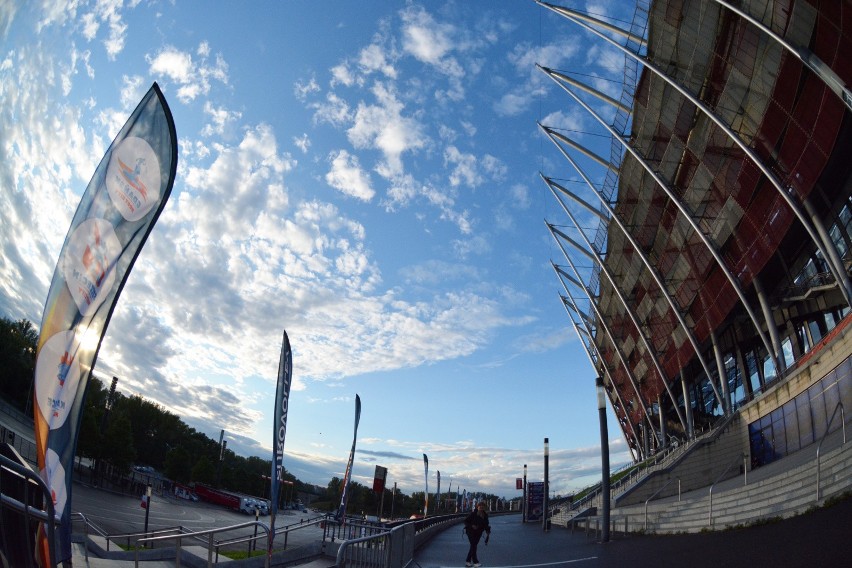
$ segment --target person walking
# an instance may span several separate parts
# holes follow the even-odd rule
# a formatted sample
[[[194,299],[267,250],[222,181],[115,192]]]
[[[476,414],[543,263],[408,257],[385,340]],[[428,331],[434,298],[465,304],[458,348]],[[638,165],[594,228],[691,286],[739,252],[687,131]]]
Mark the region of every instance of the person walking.
[[[490,536],[491,529],[484,502],[479,502],[476,507],[465,519],[464,524],[466,533],[470,543],[470,547],[467,556],[465,566],[477,568],[481,566],[477,553],[477,547],[484,531],[486,534],[486,545]]]

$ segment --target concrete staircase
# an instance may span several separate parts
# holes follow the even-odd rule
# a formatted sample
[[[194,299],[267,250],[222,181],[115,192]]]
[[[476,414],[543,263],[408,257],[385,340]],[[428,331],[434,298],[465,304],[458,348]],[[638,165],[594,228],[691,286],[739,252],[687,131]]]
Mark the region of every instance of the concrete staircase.
[[[712,515],[711,510],[711,486],[660,499],[641,503],[613,508],[611,512],[611,530],[619,532],[645,532],[662,534],[699,532],[709,530],[719,530],[802,514],[810,509],[821,506],[828,500],[852,491],[852,439],[843,445],[843,432],[839,430],[826,437],[820,451],[820,473],[819,498],[817,498],[817,443],[770,464],[719,482],[712,489]],[[580,526],[599,526],[600,518],[593,515],[586,520],[579,520]]]

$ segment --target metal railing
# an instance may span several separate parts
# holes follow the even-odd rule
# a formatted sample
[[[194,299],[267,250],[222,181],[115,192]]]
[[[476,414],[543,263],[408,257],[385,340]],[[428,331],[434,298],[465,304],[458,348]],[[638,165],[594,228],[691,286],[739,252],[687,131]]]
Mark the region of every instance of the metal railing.
[[[713,490],[715,486],[730,470],[734,466],[742,462],[744,466],[744,485],[747,485],[747,462],[748,456],[744,454],[730,464],[714,481],[709,490],[709,510],[708,525],[712,530],[713,524]]]
[[[843,443],[845,446],[846,440],[846,436],[845,413],[842,401],[838,401],[838,403],[835,407],[831,417],[826,426],[826,432],[822,437],[817,447],[816,454],[816,500],[819,501],[820,497],[820,481],[821,469],[820,452],[822,444],[830,432],[831,425],[839,409],[841,413],[841,421],[843,436]]]
[[[655,492],[645,501],[644,516],[644,529],[647,533],[648,525],[648,503],[674,481],[677,481],[678,485],[678,502],[682,501],[681,500],[681,482],[680,478],[672,478]]]
[[[425,518],[406,522],[389,529],[385,527],[375,534],[346,540],[341,543],[336,556],[335,567],[340,568],[396,568],[408,565],[413,558],[415,550],[428,539],[432,531],[443,530],[446,525],[461,522],[468,513],[458,513]],[[492,515],[501,513],[491,511]]]
[[[215,547],[213,535],[217,534],[250,527],[259,527],[266,533],[265,536],[268,542],[269,534],[269,528],[265,523],[257,521],[248,522],[221,528],[215,528],[201,531],[171,535],[165,535],[140,538],[136,540],[134,559],[135,566],[138,568],[139,564],[139,550],[140,546],[146,546],[149,542],[153,545],[158,542],[163,542],[171,540],[175,540],[175,566],[181,566],[181,548],[184,539],[189,538],[196,540],[204,540],[200,537],[207,537],[207,549],[208,553],[207,566],[211,568],[214,564],[213,556]],[[269,568],[269,556],[267,553],[264,567]]]
[[[4,522],[0,528],[0,548],[8,553],[13,550],[20,554],[6,559],[25,567],[35,566],[35,560],[31,551],[35,550],[36,529],[39,525],[46,527],[47,551],[46,563],[50,566],[56,565],[56,526],[59,524],[50,492],[45,483],[26,463],[12,445],[4,444],[3,452],[7,455],[0,454],[0,510],[3,514],[5,520],[9,520],[6,514],[9,510],[19,513],[23,518],[23,523]],[[22,536],[25,542],[19,542]]]

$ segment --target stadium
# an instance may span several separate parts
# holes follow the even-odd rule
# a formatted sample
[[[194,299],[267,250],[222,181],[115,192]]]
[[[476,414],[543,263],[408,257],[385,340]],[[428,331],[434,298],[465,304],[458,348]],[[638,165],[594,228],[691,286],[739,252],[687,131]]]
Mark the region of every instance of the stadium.
[[[552,264],[560,285],[560,298],[605,392],[637,468],[647,464],[648,475],[613,492],[620,506],[711,485],[720,479],[753,475],[798,454],[812,457],[827,436],[839,436],[852,406],[849,321],[852,295],[849,272],[852,249],[850,198],[852,79],[852,3],[832,0],[638,0],[632,22],[615,24],[589,13],[538,1],[591,42],[619,50],[625,61],[619,96],[600,88],[602,82],[543,67],[539,69],[561,88],[566,108],[580,109],[610,143],[608,155],[589,147],[587,136],[539,124],[559,155],[559,170],[541,176],[561,207],[559,217],[546,225],[563,256]],[[849,477],[840,466],[836,491],[848,490]]]

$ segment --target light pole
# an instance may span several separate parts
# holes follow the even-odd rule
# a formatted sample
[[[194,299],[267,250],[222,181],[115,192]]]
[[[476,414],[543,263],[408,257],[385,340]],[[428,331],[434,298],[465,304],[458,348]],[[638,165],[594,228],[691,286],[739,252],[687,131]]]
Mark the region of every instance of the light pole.
[[[601,489],[602,497],[602,527],[601,542],[608,542],[610,538],[610,484],[608,434],[606,411],[606,399],[603,380],[601,377],[596,377],[596,385],[600,425],[601,445],[602,477]]]
[[[549,504],[549,438],[544,438],[544,479],[543,512],[543,530],[548,532],[549,528],[548,508]]]
[[[522,501],[522,521],[524,524],[527,520],[527,464],[524,464],[523,484]]]
[[[146,538],[148,535],[149,514],[151,506],[151,502],[152,488],[148,483],[146,491],[146,505],[145,520],[144,531]],[[146,542],[146,549],[148,545]]]

